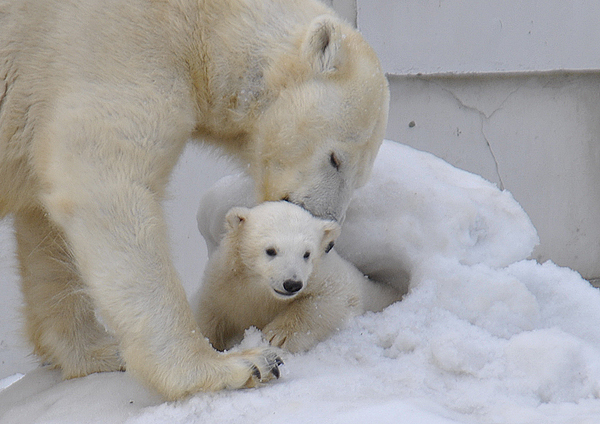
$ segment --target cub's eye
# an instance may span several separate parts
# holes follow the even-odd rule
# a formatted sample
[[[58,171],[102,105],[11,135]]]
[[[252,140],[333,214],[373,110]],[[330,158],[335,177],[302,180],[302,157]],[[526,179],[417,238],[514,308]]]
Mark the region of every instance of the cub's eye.
[[[277,254],[277,253],[276,249],[272,248],[269,248],[265,250],[265,252],[266,254],[271,257],[275,257]]]
[[[303,256],[304,259],[307,260],[310,258],[310,251],[306,251]]]
[[[337,170],[339,170],[341,163],[339,159],[337,157],[333,151],[330,155],[330,164]]]

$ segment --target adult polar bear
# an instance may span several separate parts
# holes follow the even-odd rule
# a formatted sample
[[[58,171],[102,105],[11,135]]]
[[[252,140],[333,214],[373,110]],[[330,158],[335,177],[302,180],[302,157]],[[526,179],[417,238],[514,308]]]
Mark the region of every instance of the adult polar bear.
[[[256,184],[257,200],[289,199],[321,217],[342,218],[354,188],[365,182],[382,139],[387,117],[388,90],[376,56],[357,32],[336,18],[330,10],[314,0],[90,0],[0,0],[0,216],[14,214],[25,303],[26,329],[36,354],[62,369],[65,378],[126,368],[171,400],[197,391],[250,386],[278,375],[279,357],[270,349],[218,354],[199,332],[171,261],[161,203],[169,175],[188,138],[202,138],[218,145],[248,165]],[[99,314],[108,330],[96,320]]]

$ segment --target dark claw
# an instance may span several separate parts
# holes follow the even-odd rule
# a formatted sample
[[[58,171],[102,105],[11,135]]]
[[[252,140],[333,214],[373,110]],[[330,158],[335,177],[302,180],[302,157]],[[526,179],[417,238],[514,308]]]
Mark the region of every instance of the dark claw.
[[[278,356],[275,359],[275,361],[278,367],[279,366],[284,365],[284,363],[282,359]]]
[[[255,377],[260,381],[262,380],[262,376],[260,371],[256,365],[252,365],[252,375]]]
[[[325,250],[325,253],[329,253],[333,248],[334,247],[334,243],[333,241],[329,243]]]
[[[270,371],[275,377],[277,379],[281,378],[280,377],[280,372],[278,366],[279,365],[276,365],[272,367]]]

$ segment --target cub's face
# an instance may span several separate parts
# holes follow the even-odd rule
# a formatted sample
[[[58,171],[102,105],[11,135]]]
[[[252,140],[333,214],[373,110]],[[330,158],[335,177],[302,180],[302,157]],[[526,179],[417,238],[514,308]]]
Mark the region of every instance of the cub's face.
[[[260,116],[256,124],[256,139],[252,144],[256,147],[250,170],[257,185],[260,201],[287,200],[303,207],[317,217],[339,221],[343,219],[354,189],[366,183],[382,140],[387,122],[389,96],[387,82],[374,53],[358,33],[329,16],[316,19],[308,30],[297,57],[303,62],[289,69],[282,65],[267,72],[265,78],[277,94],[276,98]]]
[[[268,292],[277,299],[285,300],[293,298],[304,290],[315,265],[322,257],[339,234],[340,228],[336,223],[315,218],[301,208],[288,202],[266,202],[252,209],[242,208],[233,208],[227,215],[228,231],[239,247],[239,257],[245,272],[254,281],[260,281],[260,287],[255,288]]]

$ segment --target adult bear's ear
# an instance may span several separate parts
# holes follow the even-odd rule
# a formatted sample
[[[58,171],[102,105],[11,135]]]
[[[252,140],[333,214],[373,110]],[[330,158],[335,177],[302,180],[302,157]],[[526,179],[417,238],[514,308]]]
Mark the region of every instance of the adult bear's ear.
[[[310,64],[315,72],[320,73],[330,73],[334,72],[341,67],[345,59],[345,53],[342,44],[343,40],[342,31],[342,25],[340,21],[333,17],[328,15],[321,15],[312,20],[302,45],[302,50],[304,57]]]
[[[341,233],[341,229],[340,225],[333,221],[324,221],[323,228],[323,237],[321,245],[323,252],[327,253],[333,248],[335,241],[340,234]]]
[[[226,215],[226,226],[227,231],[235,230],[239,228],[246,220],[250,209],[243,207],[235,207],[230,209]]]

